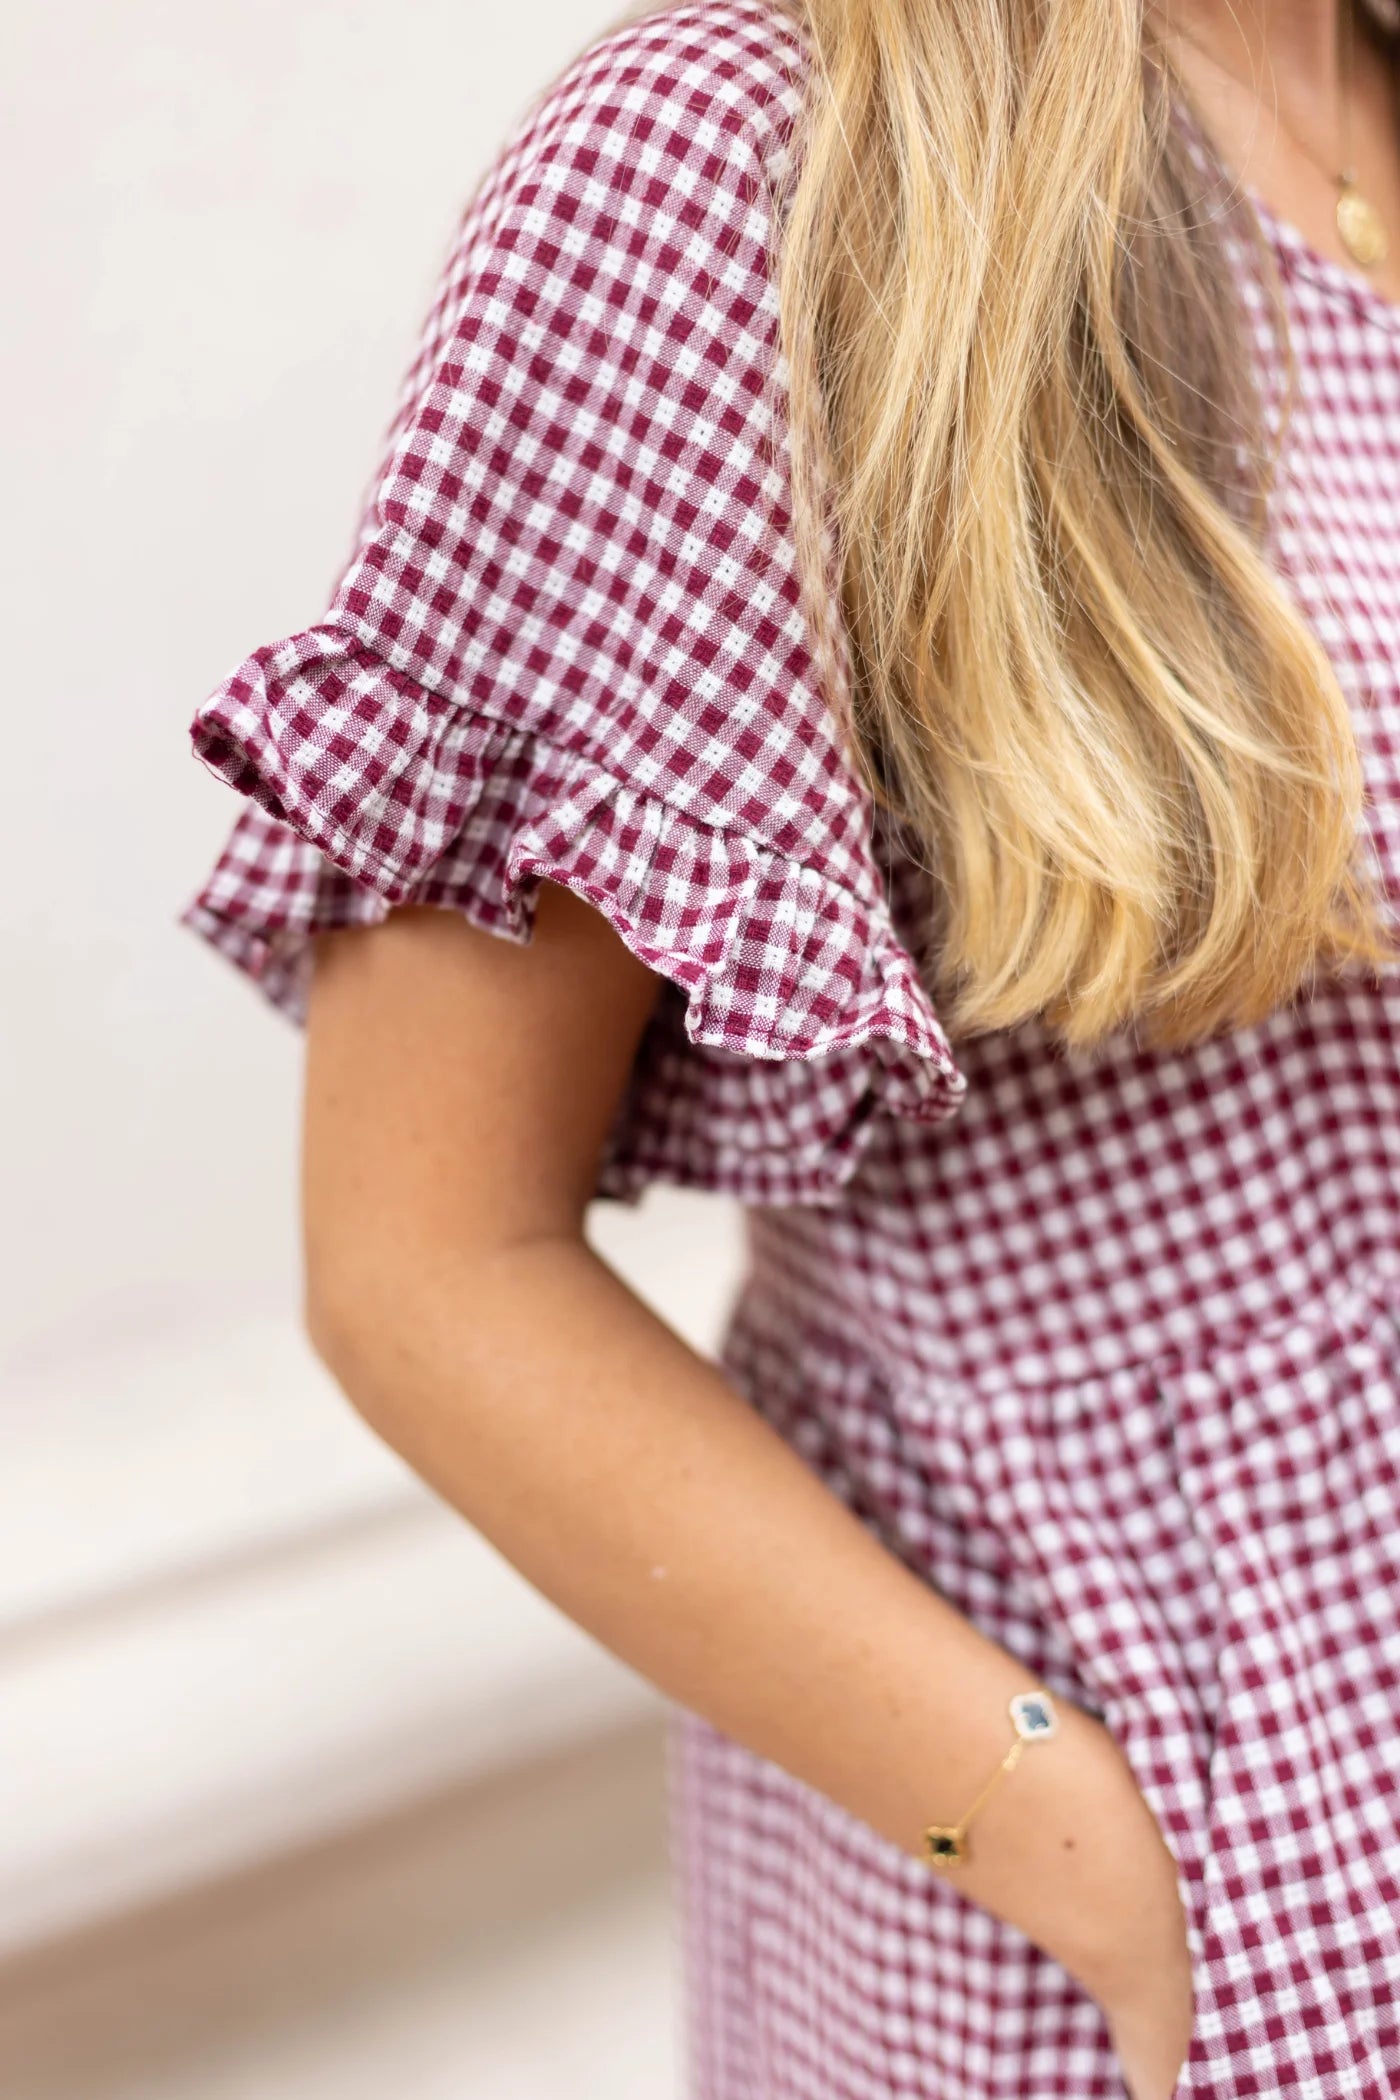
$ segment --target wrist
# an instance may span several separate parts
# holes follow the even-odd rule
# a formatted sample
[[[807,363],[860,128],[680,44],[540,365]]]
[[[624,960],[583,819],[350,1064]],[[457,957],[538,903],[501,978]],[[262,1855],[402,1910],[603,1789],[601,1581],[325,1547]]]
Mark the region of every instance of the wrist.
[[[1070,1972],[1104,2006],[1126,2007],[1164,1964],[1184,1958],[1185,1937],[1174,1861],[1123,1753],[1103,1723],[1062,1697],[1053,1703],[1057,1726],[1043,1741],[1028,1741],[1014,1768],[994,1787],[966,1829],[966,1859],[942,1866],[930,1865],[977,1903],[1025,1933]],[[1008,1715],[997,1737],[1005,1750],[1016,1738]]]
[[[1058,1772],[1045,1774],[1047,1816],[1061,1834],[1061,1856],[1076,1859],[1074,1873],[1062,1875],[1062,1894],[1047,1906],[1048,1949],[1105,2009],[1124,2010],[1156,1988],[1166,1969],[1187,1963],[1185,1927],[1176,1862],[1120,1746],[1103,1723],[1075,1707],[1065,1731],[1065,1757]]]

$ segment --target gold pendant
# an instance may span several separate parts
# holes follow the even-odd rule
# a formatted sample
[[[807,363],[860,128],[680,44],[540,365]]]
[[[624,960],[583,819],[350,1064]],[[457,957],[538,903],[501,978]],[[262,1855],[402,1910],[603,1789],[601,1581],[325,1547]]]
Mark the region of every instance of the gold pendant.
[[[960,1864],[966,1862],[968,1855],[968,1843],[959,1826],[930,1826],[924,1833],[924,1845],[927,1856],[933,1861],[939,1863]]]
[[[1337,201],[1335,215],[1338,232],[1349,253],[1358,264],[1369,269],[1384,261],[1388,252],[1387,235],[1378,211],[1353,184],[1344,182]]]

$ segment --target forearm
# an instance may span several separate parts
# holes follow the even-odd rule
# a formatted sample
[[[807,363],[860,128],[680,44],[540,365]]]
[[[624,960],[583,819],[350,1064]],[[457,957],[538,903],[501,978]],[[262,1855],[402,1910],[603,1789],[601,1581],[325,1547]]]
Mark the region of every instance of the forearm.
[[[413,1260],[384,1285],[377,1313],[360,1293],[355,1315],[321,1346],[355,1404],[416,1469],[575,1621],[672,1697],[831,1798],[912,1854],[927,1822],[955,1820],[1011,1742],[1006,1699],[1033,1682],[1024,1668],[909,1571],[860,1524],[712,1367],[653,1315],[581,1241],[561,1237],[439,1265]],[[958,1871],[961,1888],[1038,1939],[1097,1989],[1111,1950],[1098,1945],[1097,1918],[1111,1917],[1121,1947],[1133,1888],[1155,1834],[1131,1779],[1098,1724],[1063,1702],[1061,1735],[1031,1750],[977,1818],[974,1859]]]

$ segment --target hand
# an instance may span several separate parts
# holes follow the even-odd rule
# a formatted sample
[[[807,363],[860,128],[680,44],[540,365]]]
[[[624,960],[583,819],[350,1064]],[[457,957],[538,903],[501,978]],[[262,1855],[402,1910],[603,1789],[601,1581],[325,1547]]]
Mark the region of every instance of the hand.
[[[1139,1997],[1117,2009],[1105,2008],[1117,2056],[1132,2100],[1169,2100],[1178,2082],[1189,2050],[1193,2023],[1193,1992],[1183,1930],[1181,1950],[1175,1959],[1165,1959],[1145,1980]]]

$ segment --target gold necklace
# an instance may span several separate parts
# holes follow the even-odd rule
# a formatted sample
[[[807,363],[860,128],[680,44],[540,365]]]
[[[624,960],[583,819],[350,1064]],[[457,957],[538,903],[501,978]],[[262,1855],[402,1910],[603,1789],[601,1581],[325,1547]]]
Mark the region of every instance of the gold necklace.
[[[1339,0],[1338,126],[1343,162],[1333,179],[1339,184],[1334,216],[1338,232],[1351,257],[1363,268],[1372,269],[1384,261],[1389,250],[1386,229],[1377,208],[1357,187],[1351,155],[1350,126],[1350,89],[1354,27],[1352,0]]]
[[[1350,104],[1353,32],[1353,0],[1339,0],[1338,15],[1337,126],[1341,150],[1341,166],[1326,162],[1291,128],[1275,106],[1274,117],[1295,146],[1336,184],[1338,193],[1334,210],[1337,231],[1350,256],[1364,269],[1373,269],[1385,260],[1389,251],[1386,229],[1378,209],[1358,187],[1355,167],[1351,159]],[[1187,35],[1186,40],[1207,56],[1205,48]]]

